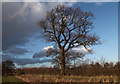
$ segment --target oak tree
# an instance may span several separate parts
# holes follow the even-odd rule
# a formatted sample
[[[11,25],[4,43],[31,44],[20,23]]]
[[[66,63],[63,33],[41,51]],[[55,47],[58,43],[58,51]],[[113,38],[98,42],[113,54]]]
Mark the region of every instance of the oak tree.
[[[87,48],[89,47],[100,44],[99,38],[96,34],[92,32],[93,26],[93,19],[95,18],[93,14],[90,12],[85,12],[80,9],[80,7],[75,8],[63,6],[65,5],[59,5],[47,12],[47,14],[45,18],[39,21],[39,25],[41,29],[41,31],[47,41],[56,43],[57,44],[56,48],[57,47],[60,58],[60,62],[61,72],[62,75],[65,75],[65,66],[67,57],[66,55],[72,48],[79,47],[83,46],[84,48],[90,52],[92,52]],[[79,54],[80,56],[82,55],[80,54]]]

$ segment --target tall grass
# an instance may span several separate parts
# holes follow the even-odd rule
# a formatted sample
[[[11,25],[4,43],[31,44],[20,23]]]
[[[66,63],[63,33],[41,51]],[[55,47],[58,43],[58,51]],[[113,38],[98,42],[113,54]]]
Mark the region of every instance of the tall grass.
[[[118,81],[118,77],[116,76],[89,76],[91,77],[87,76],[66,76],[52,75],[45,75],[31,74],[33,75],[29,74],[24,74],[26,75],[22,75],[16,76],[16,77],[24,81],[28,82],[120,82],[120,81]]]

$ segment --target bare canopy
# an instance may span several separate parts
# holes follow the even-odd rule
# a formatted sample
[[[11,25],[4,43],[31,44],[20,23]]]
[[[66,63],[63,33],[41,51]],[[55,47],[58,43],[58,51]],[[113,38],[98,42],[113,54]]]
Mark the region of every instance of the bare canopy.
[[[67,58],[65,54],[71,50],[71,49],[75,47],[84,46],[87,51],[92,52],[86,47],[88,47],[100,44],[98,36],[94,35],[96,34],[92,32],[91,31],[93,27],[93,24],[92,19],[94,19],[94,15],[90,12],[85,12],[80,9],[80,7],[76,8],[68,7],[63,6],[65,5],[57,5],[56,7],[51,10],[47,12],[46,18],[41,20],[39,23],[41,30],[47,40],[47,41],[51,42],[55,42],[57,44],[57,48],[58,48],[61,61],[61,74],[64,75],[65,73],[65,59]]]

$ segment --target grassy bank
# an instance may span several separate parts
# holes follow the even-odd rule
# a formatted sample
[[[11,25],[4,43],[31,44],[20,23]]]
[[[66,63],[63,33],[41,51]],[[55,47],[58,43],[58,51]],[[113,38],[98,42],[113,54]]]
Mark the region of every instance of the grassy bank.
[[[11,83],[20,84],[28,84],[26,83],[21,80],[16,78],[17,77],[11,76],[2,76],[2,84],[8,84],[6,83],[11,84],[9,83],[13,84]]]

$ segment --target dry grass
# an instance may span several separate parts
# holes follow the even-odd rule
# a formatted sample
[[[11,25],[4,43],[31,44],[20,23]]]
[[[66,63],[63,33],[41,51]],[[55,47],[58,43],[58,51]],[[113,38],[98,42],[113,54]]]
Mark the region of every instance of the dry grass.
[[[29,82],[118,82],[118,77],[116,76],[90,76],[92,77],[84,76],[66,76],[52,75],[45,75],[31,74],[27,74],[18,76],[15,77],[24,80],[22,81]]]

